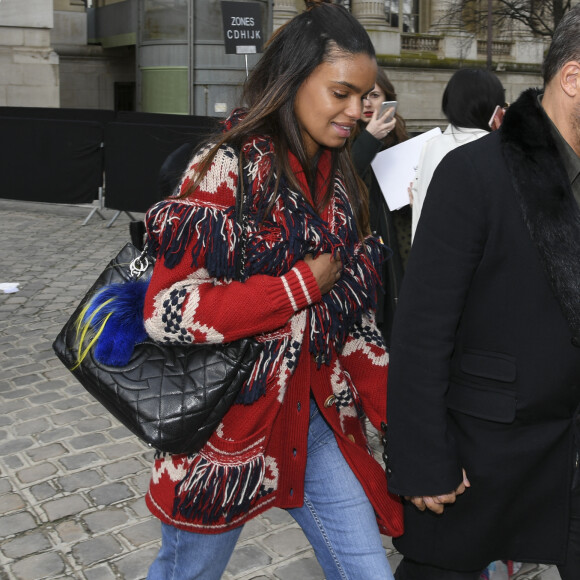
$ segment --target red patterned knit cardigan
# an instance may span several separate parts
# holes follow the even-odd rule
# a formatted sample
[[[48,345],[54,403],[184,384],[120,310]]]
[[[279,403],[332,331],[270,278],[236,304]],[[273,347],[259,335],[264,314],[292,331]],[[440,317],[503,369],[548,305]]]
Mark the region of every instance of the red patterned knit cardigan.
[[[386,418],[386,388],[388,357],[371,313],[376,291],[376,268],[380,247],[373,238],[358,242],[352,213],[341,179],[335,178],[334,197],[320,218],[312,208],[309,189],[297,160],[291,156],[290,162],[309,200],[282,181],[276,195],[268,178],[274,153],[268,138],[257,138],[242,147],[244,165],[243,175],[247,217],[246,280],[233,282],[239,228],[234,219],[235,194],[239,172],[239,154],[225,145],[219,150],[207,175],[192,196],[161,202],[147,212],[148,235],[159,255],[145,301],[145,329],[154,340],[174,342],[226,342],[253,335],[266,346],[247,385],[203,450],[192,456],[160,454],[156,457],[146,503],[153,514],[166,523],[190,531],[217,533],[237,527],[270,507],[292,508],[303,505],[310,395],[314,398],[335,433],[340,449],[363,486],[375,510],[381,532],[395,537],[402,533],[402,509],[398,498],[387,491],[383,469],[369,451],[364,426],[365,414],[377,428]],[[338,252],[343,260],[343,275],[332,291],[322,296],[304,257],[305,253]],[[319,161],[316,191],[324,191],[330,177],[330,152],[326,151]],[[182,192],[193,178],[203,152],[193,159],[183,178]]]

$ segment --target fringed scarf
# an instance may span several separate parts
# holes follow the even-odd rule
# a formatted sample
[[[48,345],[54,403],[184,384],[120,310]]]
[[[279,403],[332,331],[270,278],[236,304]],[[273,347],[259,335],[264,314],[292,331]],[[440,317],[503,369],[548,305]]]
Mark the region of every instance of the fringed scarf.
[[[273,191],[276,178],[271,172],[274,149],[270,138],[258,136],[245,143],[242,149],[245,210],[248,217],[245,276],[260,274],[282,276],[307,254],[329,253],[340,256],[343,263],[341,279],[323,298],[321,302],[311,307],[309,316],[310,350],[319,364],[329,363],[333,349],[340,353],[349,330],[361,322],[363,315],[376,307],[376,289],[380,283],[378,268],[385,248],[372,237],[361,244],[357,236],[354,216],[341,175],[335,177],[331,202],[324,212],[328,222],[318,215],[309,199],[310,193],[297,159],[290,153],[290,162],[297,175],[306,195],[292,190],[283,176],[277,191]],[[209,274],[217,278],[233,279],[235,274],[236,251],[240,234],[240,225],[235,222],[235,206],[216,207],[214,192],[197,188],[194,201],[187,199],[161,201],[147,213],[147,228],[157,253],[164,256],[166,267],[171,267],[183,260],[189,242],[191,266],[198,263],[202,254]],[[287,348],[287,338],[268,341],[254,372],[240,395],[238,402],[250,403],[263,394],[272,370]],[[326,150],[318,162],[317,187],[324,187],[330,177],[330,151]],[[181,191],[186,190],[193,178],[196,166],[192,166],[182,180]],[[237,155],[233,149],[221,148],[220,153],[237,164]],[[232,181],[237,184],[238,175],[232,175]],[[225,126],[231,126],[231,117]]]

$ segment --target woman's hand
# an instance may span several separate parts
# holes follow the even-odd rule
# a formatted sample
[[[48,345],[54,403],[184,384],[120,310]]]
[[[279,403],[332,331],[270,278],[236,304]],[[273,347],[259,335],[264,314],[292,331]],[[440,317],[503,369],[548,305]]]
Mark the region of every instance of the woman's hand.
[[[379,118],[379,111],[377,108],[373,113],[371,118],[366,126],[366,130],[372,134],[376,139],[381,140],[383,139],[393,130],[396,125],[396,119],[394,116],[391,120],[387,120],[393,111],[393,106],[385,111],[385,113]]]
[[[405,496],[405,499],[412,503],[421,511],[428,509],[438,514],[443,513],[446,504],[450,504],[455,503],[457,496],[463,494],[467,488],[471,486],[471,485],[467,477],[465,469],[462,470],[463,479],[457,488],[448,494],[443,494],[436,496]]]
[[[324,294],[331,290],[335,283],[340,279],[342,268],[342,263],[339,257],[335,257],[329,253],[323,253],[314,258],[311,254],[307,254],[304,259],[310,268],[315,278],[320,290],[321,294]]]

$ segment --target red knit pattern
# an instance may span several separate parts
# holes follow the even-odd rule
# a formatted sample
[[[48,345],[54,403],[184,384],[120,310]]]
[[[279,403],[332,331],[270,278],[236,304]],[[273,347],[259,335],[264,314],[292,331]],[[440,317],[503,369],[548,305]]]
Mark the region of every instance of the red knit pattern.
[[[386,390],[388,355],[370,312],[365,313],[348,332],[340,353],[331,347],[331,359],[320,367],[309,352],[310,320],[309,311],[323,299],[310,269],[301,259],[283,276],[260,274],[250,276],[245,282],[227,281],[210,276],[204,265],[209,256],[201,252],[193,265],[186,249],[183,260],[169,268],[164,257],[158,259],[146,298],[145,315],[147,332],[156,340],[180,340],[202,342],[223,342],[256,335],[272,353],[272,344],[277,349],[268,368],[265,392],[250,404],[233,406],[201,452],[193,456],[161,455],[156,458],[146,503],[153,514],[166,523],[191,531],[218,533],[238,526],[271,507],[288,508],[302,506],[309,417],[309,400],[311,393],[334,432],[340,448],[371,501],[382,533],[398,537],[403,531],[401,500],[387,492],[385,473],[369,450],[364,428],[364,413],[378,429],[386,418]],[[192,205],[228,215],[234,203],[238,168],[238,157],[226,151],[214,160],[214,166],[193,197],[183,200],[183,206]],[[331,202],[323,216],[330,230],[337,231],[346,224]],[[324,181],[328,178],[328,156],[323,156],[316,189],[325,191]],[[269,165],[272,158],[265,156],[253,166],[259,173],[261,165]],[[191,171],[184,179],[185,188],[192,177]],[[188,249],[201,240],[192,239],[187,244]],[[365,254],[360,243],[356,251]]]

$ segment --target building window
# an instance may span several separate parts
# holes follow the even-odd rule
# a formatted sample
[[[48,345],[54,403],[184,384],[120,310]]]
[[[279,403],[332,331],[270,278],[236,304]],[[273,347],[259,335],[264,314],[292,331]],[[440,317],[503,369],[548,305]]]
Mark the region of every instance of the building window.
[[[419,33],[419,0],[385,0],[385,17],[387,22],[391,27],[398,28],[403,32],[410,33]],[[402,14],[402,22],[399,21],[399,14]]]
[[[136,82],[114,82],[114,105],[115,111],[136,111]]]

